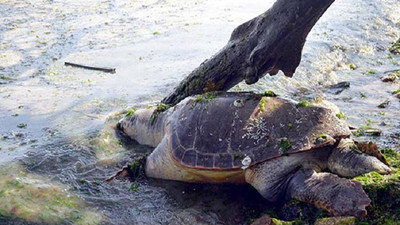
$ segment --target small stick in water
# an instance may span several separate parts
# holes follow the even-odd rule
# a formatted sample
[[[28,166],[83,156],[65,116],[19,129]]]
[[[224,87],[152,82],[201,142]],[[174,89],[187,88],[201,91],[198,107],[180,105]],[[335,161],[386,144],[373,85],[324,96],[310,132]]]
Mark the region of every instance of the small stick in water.
[[[96,70],[105,72],[110,73],[115,73],[116,71],[116,69],[114,68],[109,68],[95,67],[83,65],[69,62],[65,62],[65,66],[70,66],[82,68],[92,70]]]

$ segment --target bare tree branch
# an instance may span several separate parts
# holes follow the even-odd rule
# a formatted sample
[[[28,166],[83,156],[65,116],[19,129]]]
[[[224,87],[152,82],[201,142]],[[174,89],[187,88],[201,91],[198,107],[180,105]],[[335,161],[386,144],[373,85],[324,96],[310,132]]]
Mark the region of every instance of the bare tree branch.
[[[292,77],[296,69],[300,63],[302,51],[307,35],[315,24],[334,1],[335,0],[278,0],[269,10],[255,18],[241,25],[234,30],[228,43],[215,55],[210,59],[205,61],[197,68],[188,75],[162,102],[166,104],[176,104],[187,96],[213,91],[224,91],[228,90],[243,80],[248,84],[253,84],[268,73],[271,75],[277,74],[279,70],[282,70],[286,76]]]

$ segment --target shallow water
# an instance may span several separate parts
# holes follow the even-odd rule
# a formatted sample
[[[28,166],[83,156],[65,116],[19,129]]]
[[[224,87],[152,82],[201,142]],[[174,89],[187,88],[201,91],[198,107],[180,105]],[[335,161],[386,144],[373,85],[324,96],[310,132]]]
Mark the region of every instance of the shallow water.
[[[248,0],[223,1],[199,0],[140,1],[122,0],[61,1],[57,0],[1,0],[0,5],[0,142],[0,172],[4,178],[0,184],[0,224],[40,224],[44,223],[79,224],[187,224],[191,222],[210,224],[241,224],[266,208],[266,204],[254,190],[247,186],[227,185],[193,185],[176,182],[145,180],[135,184],[125,181],[101,182],[135,157],[152,149],[118,140],[112,128],[119,116],[112,114],[130,106],[149,105],[159,101],[187,74],[226,43],[234,27],[261,13],[271,6],[274,1]],[[400,57],[389,53],[388,48],[400,36],[400,3],[396,0],[349,0],[337,0],[310,34],[304,50],[303,60],[293,79],[282,76],[266,77],[251,87],[240,84],[232,90],[274,91],[282,96],[337,106],[354,126],[369,126],[382,129],[382,137],[359,137],[363,140],[374,140],[382,147],[389,147],[399,150],[400,124],[400,102],[390,93],[400,88],[399,83],[384,83],[380,81],[385,71],[400,69]],[[65,61],[116,68],[118,73],[112,74],[84,70],[63,66]],[[327,87],[342,81],[350,81],[350,87],[337,95]],[[388,98],[392,102],[385,110],[376,107]],[[352,70],[348,64],[354,64],[359,68]],[[41,196],[42,191],[53,195]]]

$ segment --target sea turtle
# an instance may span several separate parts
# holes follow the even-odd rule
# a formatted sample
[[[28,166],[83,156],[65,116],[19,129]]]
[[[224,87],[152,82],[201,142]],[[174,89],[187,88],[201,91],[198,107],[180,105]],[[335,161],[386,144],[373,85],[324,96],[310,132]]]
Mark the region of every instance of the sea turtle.
[[[347,179],[372,171],[384,174],[392,172],[389,167],[374,157],[361,153],[350,138],[350,130],[344,121],[337,118],[331,110],[321,107],[297,104],[293,101],[277,97],[269,97],[252,93],[234,93],[224,92],[188,97],[178,104],[161,113],[153,108],[141,109],[119,121],[118,126],[125,134],[139,143],[155,147],[154,151],[148,156],[145,165],[145,173],[148,177],[189,182],[228,183],[249,183],[267,200],[274,202],[293,198],[319,206],[336,216],[348,215],[362,217],[366,215],[365,207],[370,204],[370,200],[363,190],[360,183]]]

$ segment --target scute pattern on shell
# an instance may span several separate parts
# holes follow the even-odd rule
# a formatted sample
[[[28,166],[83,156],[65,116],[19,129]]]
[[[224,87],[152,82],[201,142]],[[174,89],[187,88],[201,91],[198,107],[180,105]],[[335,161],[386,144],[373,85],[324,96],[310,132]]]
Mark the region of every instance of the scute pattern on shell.
[[[329,109],[318,107],[299,107],[292,101],[274,97],[265,97],[252,93],[215,93],[216,97],[206,101],[196,101],[196,97],[189,97],[173,108],[167,123],[166,132],[169,142],[169,150],[175,160],[185,166],[200,169],[240,169],[242,165],[241,160],[247,156],[251,158],[251,166],[258,163],[284,155],[313,149],[333,144],[327,140],[321,140],[321,135],[339,139],[350,136],[350,131],[345,123],[337,118]],[[280,144],[281,140],[290,141],[290,148],[284,150]],[[243,100],[243,107],[236,107],[234,102],[239,99]]]

